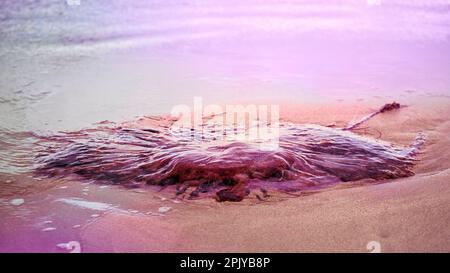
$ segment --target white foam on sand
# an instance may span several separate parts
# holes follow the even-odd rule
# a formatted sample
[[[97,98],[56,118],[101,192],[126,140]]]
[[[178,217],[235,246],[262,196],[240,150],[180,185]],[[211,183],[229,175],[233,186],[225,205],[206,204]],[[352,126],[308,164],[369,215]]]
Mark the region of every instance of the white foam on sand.
[[[16,206],[22,205],[25,201],[23,200],[25,199],[19,198],[15,199],[14,199],[10,201],[10,204]]]
[[[131,213],[128,211],[123,209],[119,209],[118,206],[117,206],[107,203],[91,201],[84,200],[79,198],[60,198],[55,200],[55,202],[60,202],[80,208],[84,209],[88,209],[98,211],[113,211],[125,213]],[[94,218],[98,216],[92,216]],[[96,215],[98,214],[94,214],[92,215]]]
[[[57,229],[53,227],[50,227],[42,229],[43,232],[47,232],[56,230]]]
[[[165,213],[171,210],[171,207],[161,207],[157,210],[161,213]]]
[[[94,210],[103,211],[111,209],[114,209],[112,205],[110,204],[99,202],[88,201],[80,199],[72,198],[61,198],[54,201],[57,202],[63,202],[63,203],[79,207]]]

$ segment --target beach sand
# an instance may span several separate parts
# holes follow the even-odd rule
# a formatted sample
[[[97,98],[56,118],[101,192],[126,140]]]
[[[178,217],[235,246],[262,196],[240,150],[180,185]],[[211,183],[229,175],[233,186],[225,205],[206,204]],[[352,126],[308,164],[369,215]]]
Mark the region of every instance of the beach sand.
[[[394,112],[380,115],[368,122],[358,133],[365,134],[400,145],[408,145],[420,131],[426,133],[427,141],[414,170],[416,176],[388,181],[343,183],[317,192],[304,192],[295,197],[269,191],[272,196],[266,201],[260,201],[252,196],[239,203],[218,203],[211,199],[174,201],[171,190],[158,192],[153,189],[125,189],[121,187],[84,183],[69,178],[45,181],[35,181],[29,177],[0,177],[2,185],[0,212],[0,251],[65,252],[69,250],[58,248],[56,244],[76,241],[80,243],[82,252],[370,252],[367,246],[370,241],[380,242],[381,252],[450,252],[450,99],[444,96],[427,96],[423,95],[407,101],[408,106]],[[301,123],[332,124],[343,125],[377,109],[377,101],[369,103],[321,105],[292,105],[286,104],[281,107],[281,118]],[[24,203],[20,205],[11,205],[13,198],[24,198]]]

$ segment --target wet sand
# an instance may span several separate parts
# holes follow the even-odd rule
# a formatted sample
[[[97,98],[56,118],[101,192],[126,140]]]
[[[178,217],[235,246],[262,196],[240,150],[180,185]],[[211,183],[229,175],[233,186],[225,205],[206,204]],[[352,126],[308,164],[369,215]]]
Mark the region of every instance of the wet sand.
[[[219,203],[209,199],[176,201],[172,199],[174,193],[169,190],[157,192],[155,188],[133,189],[78,182],[76,178],[50,181],[36,181],[32,178],[2,176],[0,239],[0,251],[67,252],[67,249],[58,248],[56,244],[79,241],[82,252],[294,252],[368,252],[367,245],[370,241],[379,241],[382,252],[414,252],[431,251],[450,252],[450,207],[450,148],[450,99],[443,97],[432,97],[422,95],[408,101],[408,106],[398,111],[378,116],[367,123],[359,133],[368,135],[402,145],[410,144],[418,132],[427,133],[427,142],[412,177],[373,183],[366,181],[344,183],[316,192],[302,192],[299,197],[271,192],[269,200],[261,201],[252,196],[239,203]],[[335,105],[284,105],[281,109],[282,118],[286,120],[321,124],[342,123],[359,118],[372,111],[380,104],[372,103],[349,104],[339,103]],[[13,206],[10,202],[15,198],[23,198],[25,203]]]

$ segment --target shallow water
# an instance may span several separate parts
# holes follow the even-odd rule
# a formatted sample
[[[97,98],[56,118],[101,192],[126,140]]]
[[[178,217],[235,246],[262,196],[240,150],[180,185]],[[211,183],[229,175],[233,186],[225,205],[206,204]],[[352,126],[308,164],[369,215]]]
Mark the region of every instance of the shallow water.
[[[0,131],[59,130],[77,130],[102,120],[121,121],[144,115],[169,113],[173,106],[180,103],[191,104],[193,96],[202,96],[206,103],[221,103],[233,101],[283,100],[302,102],[347,100],[376,100],[379,105],[388,101],[404,99],[404,91],[448,95],[450,62],[448,1],[359,1],[355,0],[335,1],[204,1],[80,1],[80,5],[69,5],[64,1],[8,1],[0,3],[0,99]]]

